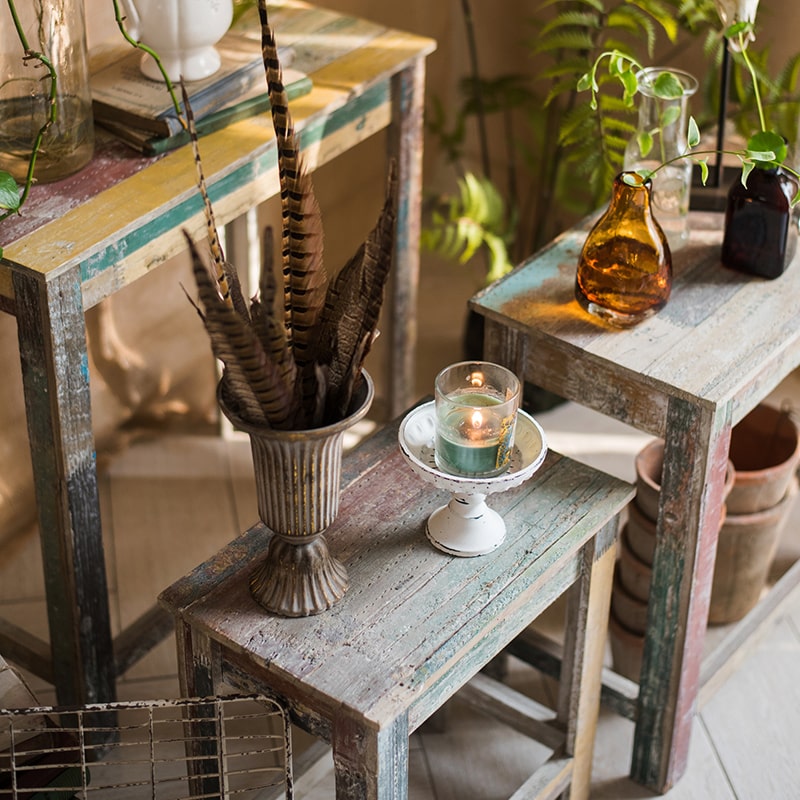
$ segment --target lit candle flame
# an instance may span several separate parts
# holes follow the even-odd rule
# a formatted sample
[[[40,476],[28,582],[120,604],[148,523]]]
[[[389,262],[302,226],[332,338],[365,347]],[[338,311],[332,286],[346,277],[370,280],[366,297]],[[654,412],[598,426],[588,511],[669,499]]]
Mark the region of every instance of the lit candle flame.
[[[473,412],[471,420],[473,428],[478,429],[482,427],[484,420],[481,412],[477,410]]]

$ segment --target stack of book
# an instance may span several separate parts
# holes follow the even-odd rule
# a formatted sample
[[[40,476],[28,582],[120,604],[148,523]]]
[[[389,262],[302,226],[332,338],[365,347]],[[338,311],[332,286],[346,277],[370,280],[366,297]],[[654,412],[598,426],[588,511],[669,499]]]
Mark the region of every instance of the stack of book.
[[[141,50],[127,46],[108,64],[90,75],[94,121],[145,155],[155,155],[188,143],[189,135],[176,111],[166,84],[144,77],[139,66],[143,55]],[[222,63],[218,71],[205,79],[185,83],[199,136],[205,135],[240,120],[267,111],[269,106],[260,42],[235,30],[230,30],[217,45]],[[291,48],[280,48],[279,53],[289,100],[311,91],[312,83],[306,74],[288,67],[294,57]],[[175,86],[176,98],[181,102],[180,86]]]

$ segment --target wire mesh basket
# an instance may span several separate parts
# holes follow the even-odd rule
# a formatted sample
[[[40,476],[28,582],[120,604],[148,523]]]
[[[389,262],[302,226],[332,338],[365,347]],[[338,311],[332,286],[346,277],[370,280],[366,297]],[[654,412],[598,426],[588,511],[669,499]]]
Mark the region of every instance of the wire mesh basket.
[[[280,799],[293,800],[293,785],[290,725],[286,712],[272,700],[263,696],[233,697],[96,704],[73,708],[42,707],[0,710],[0,798],[123,800],[154,798],[161,800],[191,800],[203,798]]]

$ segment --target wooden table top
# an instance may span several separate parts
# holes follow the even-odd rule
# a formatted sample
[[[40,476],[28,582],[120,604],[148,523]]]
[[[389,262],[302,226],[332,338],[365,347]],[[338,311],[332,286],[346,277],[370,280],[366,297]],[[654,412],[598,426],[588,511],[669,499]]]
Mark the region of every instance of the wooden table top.
[[[88,308],[185,248],[181,227],[195,236],[202,234],[203,219],[191,149],[187,146],[158,157],[143,157],[99,129],[94,161],[75,175],[55,183],[33,187],[21,216],[0,223],[0,236],[6,261],[0,260],[0,302],[13,299],[11,271],[22,266],[46,280],[80,264],[84,308]],[[314,84],[311,92],[290,104],[308,167],[313,169],[388,125],[391,113],[386,81],[416,59],[435,50],[435,41],[315,7],[298,0],[274,0],[268,9],[279,46],[292,46],[296,52],[292,67],[309,74]],[[271,118],[266,114],[236,123],[201,139],[201,153],[218,224],[224,224],[278,191],[277,163]],[[260,51],[260,35],[254,38],[255,53]]]
[[[671,396],[681,396],[712,407],[732,401],[734,424],[800,362],[800,317],[797,299],[800,295],[800,251],[782,277],[771,281],[728,270],[719,263],[724,215],[712,212],[692,212],[689,246],[673,254],[673,290],[667,305],[659,313],[628,330],[613,329],[582,310],[573,296],[579,254],[588,230],[587,225],[569,229],[507,276],[478,294],[470,305],[486,317],[528,335],[529,379],[536,383],[537,370],[549,377],[542,385],[584,405],[594,406],[593,390],[604,384],[603,411],[614,406],[608,392],[617,393],[618,418],[661,436],[667,400]]]
[[[161,604],[226,647],[226,661],[239,659],[250,676],[268,675],[267,685],[292,688],[329,720],[342,704],[378,726],[408,708],[411,731],[497,652],[577,577],[577,552],[586,541],[625,506],[633,494],[633,486],[552,452],[531,480],[516,489],[491,496],[489,504],[505,517],[508,531],[505,543],[487,557],[457,558],[438,551],[427,541],[424,530],[427,516],[450,498],[415,475],[400,455],[395,425],[344,459],[344,489],[338,519],[325,534],[332,554],[346,564],[351,588],[333,608],[317,616],[296,619],[280,618],[262,610],[249,595],[248,576],[266,549],[269,533],[259,524],[160,595]],[[572,558],[575,571],[558,586],[553,576]]]

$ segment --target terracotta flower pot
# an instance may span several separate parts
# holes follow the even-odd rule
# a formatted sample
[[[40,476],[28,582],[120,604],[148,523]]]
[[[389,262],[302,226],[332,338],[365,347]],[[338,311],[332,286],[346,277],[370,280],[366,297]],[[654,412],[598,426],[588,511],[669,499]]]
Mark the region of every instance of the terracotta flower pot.
[[[784,498],[771,508],[743,515],[729,514],[720,531],[710,601],[709,624],[727,624],[741,619],[756,605],[764,589],[780,538],[781,533],[797,492],[797,481],[794,480]]]
[[[729,514],[747,514],[774,507],[785,497],[800,460],[800,438],[797,427],[789,414],[762,403],[746,416],[731,431],[730,458],[736,470],[735,481],[726,501]]]
[[[646,603],[649,598],[652,571],[651,566],[642,561],[632,550],[628,541],[627,524],[623,528],[620,540],[620,556],[617,567],[621,584],[631,595]]]
[[[636,495],[634,501],[641,514],[653,521],[657,519],[663,467],[664,443],[662,439],[654,439],[638,452],[635,458],[636,482]],[[726,500],[734,485],[736,476],[734,463],[729,460],[726,472],[723,493]]]
[[[611,600],[611,610],[615,617],[631,632],[643,634],[646,628],[648,602],[630,594],[620,580],[619,571],[615,571]]]
[[[644,635],[633,632],[627,629],[612,613],[609,617],[609,641],[611,646],[613,667],[615,672],[633,681],[638,682],[640,678],[644,646]]]

